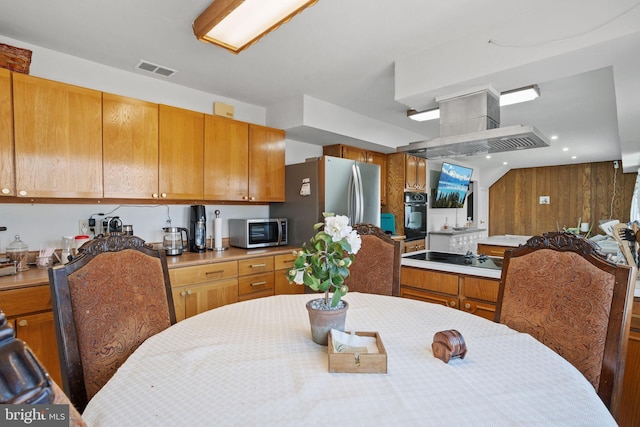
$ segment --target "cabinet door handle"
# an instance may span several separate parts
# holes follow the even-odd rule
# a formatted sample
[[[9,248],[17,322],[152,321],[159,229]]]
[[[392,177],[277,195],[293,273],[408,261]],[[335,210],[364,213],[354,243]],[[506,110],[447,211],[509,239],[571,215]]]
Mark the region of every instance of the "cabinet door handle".
[[[3,193],[1,194],[9,194],[10,192],[9,188],[2,188],[1,192]]]
[[[18,325],[22,327],[27,326],[28,326],[28,321],[25,319],[23,319],[18,322]]]
[[[264,263],[260,263],[262,264],[251,264],[250,267],[253,268],[262,268],[266,267],[266,264]]]
[[[455,307],[456,306],[456,302],[454,301],[450,301],[449,304],[451,307]]]
[[[469,309],[471,308],[471,304],[469,303],[465,303],[465,309]]]
[[[23,190],[20,190],[19,193],[20,196],[25,196],[27,195],[27,191]]]
[[[162,193],[161,196],[162,198],[166,198],[167,196],[167,194],[166,193]]]
[[[156,199],[158,198],[158,194],[156,193],[152,193],[152,198]]]
[[[205,275],[205,276],[214,275],[214,274],[217,275],[224,273],[224,270],[217,270],[215,271],[206,272]]]
[[[259,282],[255,282],[250,284],[251,287],[258,286],[266,285],[268,283],[265,281],[261,281]]]
[[[186,296],[186,292],[185,291],[181,291],[180,294],[180,296],[184,297]]]
[[[187,290],[187,295],[190,295],[194,292],[192,290]]]

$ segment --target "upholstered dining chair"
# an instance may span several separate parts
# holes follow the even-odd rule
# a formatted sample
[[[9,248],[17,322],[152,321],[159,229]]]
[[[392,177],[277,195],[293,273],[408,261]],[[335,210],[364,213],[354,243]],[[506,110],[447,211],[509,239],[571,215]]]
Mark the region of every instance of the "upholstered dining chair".
[[[136,348],[148,338],[174,324],[176,320],[165,254],[163,250],[155,250],[138,237],[114,234],[97,238],[84,244],[75,258],[67,264],[49,269],[49,278],[58,347],[64,390],[77,408],[82,412],[87,403],[103,386]]]
[[[349,277],[344,281],[350,292],[361,292],[385,295],[399,296],[400,283],[401,242],[393,239],[380,228],[371,224],[356,224],[352,227],[361,237],[362,245],[352,264]]]
[[[614,417],[618,417],[636,274],[637,270],[628,266],[610,263],[594,243],[581,237],[562,232],[553,232],[535,236],[519,247],[505,252],[496,312],[494,320],[520,332],[527,333],[549,347],[575,366],[593,386]]]

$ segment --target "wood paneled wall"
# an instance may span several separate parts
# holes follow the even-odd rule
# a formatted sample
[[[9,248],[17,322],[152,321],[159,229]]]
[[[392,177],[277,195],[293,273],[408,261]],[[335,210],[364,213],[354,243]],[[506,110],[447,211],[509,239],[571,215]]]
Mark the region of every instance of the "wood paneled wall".
[[[557,166],[517,169],[511,170],[489,188],[489,235],[513,234],[518,235],[538,235],[564,227],[576,227],[579,220],[593,224],[592,234],[603,233],[597,227],[599,219],[617,219],[623,222],[629,222],[631,199],[637,175],[636,173],[622,173],[622,166],[616,170],[612,161]],[[550,196],[550,204],[539,204],[539,196]]]

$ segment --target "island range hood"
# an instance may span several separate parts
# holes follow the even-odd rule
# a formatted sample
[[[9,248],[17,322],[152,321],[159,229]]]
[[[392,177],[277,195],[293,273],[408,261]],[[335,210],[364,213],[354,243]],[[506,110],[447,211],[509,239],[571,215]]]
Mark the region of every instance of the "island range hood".
[[[499,93],[490,87],[475,92],[447,98],[435,99],[439,102],[440,116],[440,137],[412,143],[397,148],[397,152],[404,152],[428,159],[504,152],[543,147],[549,147],[549,142],[546,137],[533,126],[519,125],[500,127],[500,116]]]

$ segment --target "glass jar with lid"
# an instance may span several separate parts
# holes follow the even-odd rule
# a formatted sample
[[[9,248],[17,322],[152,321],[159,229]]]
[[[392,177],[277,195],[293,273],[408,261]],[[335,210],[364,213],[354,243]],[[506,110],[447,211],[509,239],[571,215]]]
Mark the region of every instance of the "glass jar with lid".
[[[28,259],[28,245],[21,240],[19,235],[16,235],[14,241],[7,246],[6,253],[8,258],[10,262],[16,262],[16,268],[17,272],[29,270],[27,263]]]

